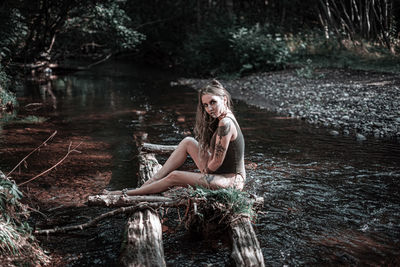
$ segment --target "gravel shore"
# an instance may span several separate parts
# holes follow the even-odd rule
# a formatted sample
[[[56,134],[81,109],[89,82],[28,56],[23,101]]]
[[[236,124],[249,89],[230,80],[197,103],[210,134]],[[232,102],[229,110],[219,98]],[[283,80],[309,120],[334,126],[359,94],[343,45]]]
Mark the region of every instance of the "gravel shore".
[[[268,109],[284,116],[295,117],[316,125],[326,127],[332,135],[352,135],[361,141],[371,137],[387,139],[395,139],[400,140],[400,75],[396,74],[337,69],[322,69],[313,71],[312,78],[304,78],[297,74],[295,70],[260,73],[233,80],[219,80],[231,93],[233,98],[242,100],[249,104]],[[197,89],[205,84],[210,80],[198,79],[180,79],[176,84],[189,85]]]

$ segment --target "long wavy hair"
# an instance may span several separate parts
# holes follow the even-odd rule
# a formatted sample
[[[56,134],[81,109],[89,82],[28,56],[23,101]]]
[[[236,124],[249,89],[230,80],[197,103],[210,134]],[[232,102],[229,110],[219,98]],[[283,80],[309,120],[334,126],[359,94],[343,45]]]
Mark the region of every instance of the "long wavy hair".
[[[216,118],[212,118],[206,111],[202,103],[202,96],[206,95],[206,94],[224,97],[225,95],[227,99],[227,107],[232,111],[232,103],[231,96],[227,90],[223,86],[220,82],[216,80],[212,80],[212,82],[208,85],[199,90],[198,95],[198,103],[196,117],[196,121],[194,130],[195,136],[199,143],[200,147],[200,152],[205,153],[211,146],[211,140],[216,129],[217,129],[219,120]]]

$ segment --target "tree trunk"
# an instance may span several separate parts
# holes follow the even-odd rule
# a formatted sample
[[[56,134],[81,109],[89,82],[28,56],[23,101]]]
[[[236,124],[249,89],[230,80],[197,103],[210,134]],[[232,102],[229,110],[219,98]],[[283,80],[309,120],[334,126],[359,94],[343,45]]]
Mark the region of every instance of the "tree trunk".
[[[159,164],[154,154],[148,154],[140,153],[138,158],[139,164],[139,168],[138,187],[144,183],[151,178],[156,173],[160,170],[162,166]]]
[[[120,262],[121,266],[166,266],[163,249],[161,223],[159,218],[156,212],[149,209],[135,212],[130,217],[126,225],[125,232],[125,239],[122,245],[122,249],[120,257]],[[152,177],[161,167],[154,155],[155,154],[149,154],[139,153],[139,177],[138,186],[139,186]]]
[[[261,267],[265,266],[263,257],[257,237],[251,223],[250,219],[246,218],[241,218],[231,224],[230,235],[231,236],[232,248],[231,259],[234,265],[234,266],[253,267]]]
[[[166,266],[162,240],[162,230],[160,220],[157,214],[148,209],[147,210],[136,212],[130,217],[126,225],[125,234],[125,238],[122,248],[123,253],[120,262],[122,266]]]

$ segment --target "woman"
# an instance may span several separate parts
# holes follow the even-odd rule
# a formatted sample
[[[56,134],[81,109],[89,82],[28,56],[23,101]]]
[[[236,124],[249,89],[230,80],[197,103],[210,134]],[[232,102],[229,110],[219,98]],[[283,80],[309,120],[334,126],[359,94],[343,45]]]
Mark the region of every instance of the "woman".
[[[159,171],[149,180],[139,188],[128,190],[106,192],[111,194],[143,195],[163,192],[174,186],[201,186],[214,189],[232,187],[242,190],[245,179],[244,154],[244,138],[235,117],[232,112],[230,95],[222,85],[214,79],[211,84],[200,90],[198,96],[199,100],[197,109],[195,131],[198,141],[193,138],[189,137],[184,138]],[[178,171],[178,169],[185,161],[189,154],[201,172]]]

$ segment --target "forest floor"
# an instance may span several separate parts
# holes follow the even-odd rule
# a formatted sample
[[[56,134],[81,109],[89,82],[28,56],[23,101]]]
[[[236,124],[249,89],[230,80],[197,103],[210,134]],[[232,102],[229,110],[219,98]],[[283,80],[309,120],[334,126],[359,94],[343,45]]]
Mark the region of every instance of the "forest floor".
[[[306,75],[300,70],[287,69],[282,71],[258,73],[232,80],[220,80],[232,95],[234,99],[242,100],[249,104],[274,111],[284,116],[299,118],[319,127],[327,127],[332,135],[351,135],[361,141],[367,138],[395,139],[400,140],[400,85],[400,74],[342,69],[316,69]],[[188,85],[198,89],[211,80],[201,79],[188,79],[182,78],[176,82],[180,85]]]

